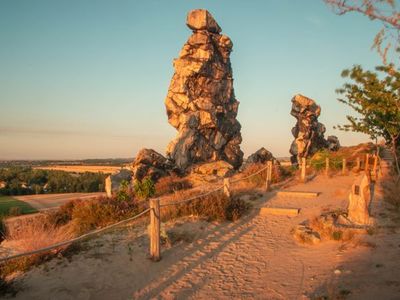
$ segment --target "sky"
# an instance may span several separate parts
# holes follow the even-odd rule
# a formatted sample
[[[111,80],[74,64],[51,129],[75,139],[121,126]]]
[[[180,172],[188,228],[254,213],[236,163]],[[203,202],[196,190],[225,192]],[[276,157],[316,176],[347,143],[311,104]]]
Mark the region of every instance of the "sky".
[[[242,149],[246,156],[264,146],[277,157],[290,156],[288,151],[293,138],[291,130],[296,121],[290,114],[291,99],[297,92],[314,99],[323,108],[319,119],[327,128],[326,135],[338,135],[342,145],[350,145],[369,140],[367,136],[335,130],[333,126],[344,123],[346,114],[353,113],[337,100],[338,96],[335,92],[345,81],[340,75],[342,70],[358,63],[370,69],[382,62],[371,46],[375,35],[380,29],[380,24],[357,14],[337,16],[320,0],[212,0],[206,1],[184,0],[114,0],[59,0],[20,0],[16,1],[0,1],[0,159],[69,159],[134,157],[141,148],[152,148],[164,154],[166,146],[178,133],[167,121],[164,101],[173,72],[172,62],[192,32],[185,24],[187,11],[201,7],[210,11],[221,27],[224,34],[230,37],[234,44],[231,59],[236,97],[240,102],[238,119],[242,126]]]

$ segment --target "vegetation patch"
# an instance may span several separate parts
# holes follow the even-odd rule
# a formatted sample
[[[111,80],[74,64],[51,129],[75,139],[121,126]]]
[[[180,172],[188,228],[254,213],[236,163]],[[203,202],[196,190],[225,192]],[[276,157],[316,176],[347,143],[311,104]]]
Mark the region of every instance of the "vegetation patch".
[[[219,191],[202,197],[195,200],[179,204],[162,207],[161,212],[161,216],[164,221],[184,216],[196,216],[204,218],[209,221],[234,221],[240,218],[250,207],[250,205],[239,197],[235,197],[229,198]],[[192,192],[177,192],[166,204],[169,202],[177,202],[185,200],[195,196],[196,194]]]
[[[27,203],[16,199],[10,196],[0,196],[0,215],[7,216],[14,216],[24,214],[34,213],[38,211]]]

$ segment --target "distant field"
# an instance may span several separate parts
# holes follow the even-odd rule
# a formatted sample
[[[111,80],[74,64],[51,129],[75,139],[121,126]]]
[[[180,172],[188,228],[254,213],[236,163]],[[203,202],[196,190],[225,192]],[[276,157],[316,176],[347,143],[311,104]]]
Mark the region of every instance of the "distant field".
[[[67,172],[80,173],[88,172],[95,173],[102,172],[100,173],[110,174],[114,173],[121,169],[121,167],[117,166],[104,166],[82,165],[53,165],[51,166],[46,166],[34,167],[34,169],[51,170],[63,171]]]
[[[13,196],[16,198],[33,207],[39,211],[56,208],[61,206],[70,201],[79,199],[84,200],[93,199],[99,197],[104,197],[107,195],[103,192],[95,192],[93,193],[71,193],[49,194],[25,195],[17,196]]]
[[[19,207],[21,213],[24,214],[34,213],[38,211],[37,210],[27,203],[16,199],[12,197],[8,196],[0,196],[0,215],[8,215],[10,208],[15,207]]]

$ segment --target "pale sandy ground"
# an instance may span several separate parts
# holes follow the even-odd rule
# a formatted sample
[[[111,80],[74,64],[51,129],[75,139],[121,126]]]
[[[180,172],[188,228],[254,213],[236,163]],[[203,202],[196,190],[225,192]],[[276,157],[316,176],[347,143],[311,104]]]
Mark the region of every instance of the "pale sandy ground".
[[[72,200],[80,199],[84,200],[91,199],[101,196],[106,196],[106,193],[102,192],[97,192],[93,193],[71,193],[49,194],[28,195],[20,196],[12,196],[21,201],[23,201],[29,204],[33,207],[40,211],[59,207],[64,204]]]
[[[383,203],[375,203],[375,211],[383,225],[374,235],[363,235],[358,243],[324,242],[316,246],[298,245],[289,233],[294,226],[308,218],[319,215],[322,210],[347,207],[347,196],[355,177],[351,175],[327,179],[321,176],[305,184],[292,185],[289,189],[321,192],[320,197],[313,199],[276,197],[276,192],[266,193],[257,205],[288,207],[301,207],[301,212],[297,217],[275,216],[260,216],[256,210],[236,223],[217,224],[196,220],[182,220],[173,225],[169,224],[176,236],[181,236],[186,240],[162,249],[162,260],[156,264],[147,259],[148,239],[143,227],[121,229],[85,243],[88,248],[70,258],[55,259],[26,273],[20,282],[22,289],[15,299],[215,299],[313,299],[319,295],[332,296],[350,291],[349,299],[400,299],[400,238],[398,224],[385,223],[391,212],[383,212]]]

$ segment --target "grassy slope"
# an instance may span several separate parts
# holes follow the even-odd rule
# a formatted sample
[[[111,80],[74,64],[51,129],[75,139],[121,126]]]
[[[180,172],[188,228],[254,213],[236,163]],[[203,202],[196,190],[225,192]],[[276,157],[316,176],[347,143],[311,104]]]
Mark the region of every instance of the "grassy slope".
[[[0,196],[0,215],[8,215],[9,209],[12,207],[19,207],[21,211],[22,214],[27,214],[37,212],[37,210],[31,206],[29,204],[19,200],[12,198],[14,197],[6,196]]]

